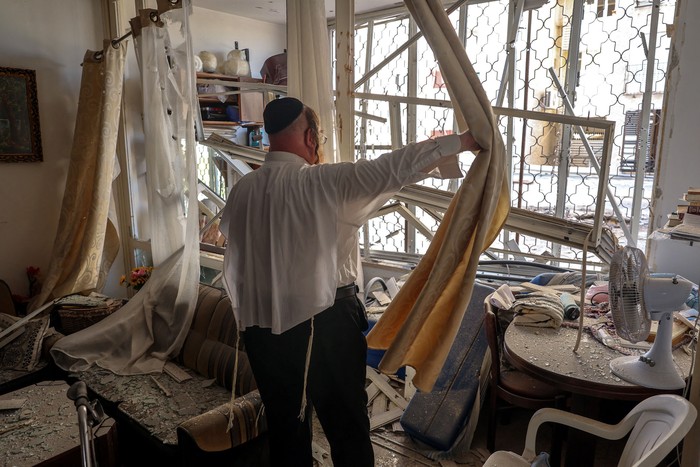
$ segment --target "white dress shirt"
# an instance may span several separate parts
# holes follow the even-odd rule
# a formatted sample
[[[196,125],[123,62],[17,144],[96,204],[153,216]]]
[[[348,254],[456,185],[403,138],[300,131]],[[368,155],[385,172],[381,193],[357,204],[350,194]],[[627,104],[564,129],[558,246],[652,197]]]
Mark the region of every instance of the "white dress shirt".
[[[224,280],[240,330],[256,325],[280,334],[333,305],[337,288],[354,282],[357,274],[351,258],[355,252],[358,228],[404,185],[416,182],[429,176],[421,171],[433,165],[444,156],[458,154],[461,142],[456,134],[410,145],[372,160],[362,160],[355,163],[308,165],[305,160],[295,154],[277,151],[268,153],[262,166],[241,179],[231,190],[219,227],[228,241],[224,262]],[[442,177],[439,167],[429,175]],[[453,170],[456,157],[448,159]]]

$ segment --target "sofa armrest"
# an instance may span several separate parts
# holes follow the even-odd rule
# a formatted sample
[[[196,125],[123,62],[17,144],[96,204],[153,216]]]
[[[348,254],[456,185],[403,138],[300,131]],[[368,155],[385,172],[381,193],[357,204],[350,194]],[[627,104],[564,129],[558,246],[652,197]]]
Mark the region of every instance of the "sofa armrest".
[[[189,446],[193,445],[204,452],[216,452],[231,449],[250,441],[266,431],[266,419],[261,398],[258,391],[254,390],[243,396],[237,398],[233,401],[219,406],[205,413],[190,419],[180,424],[177,428],[178,445],[183,446]],[[231,429],[227,432],[230,404],[233,404],[234,423]]]

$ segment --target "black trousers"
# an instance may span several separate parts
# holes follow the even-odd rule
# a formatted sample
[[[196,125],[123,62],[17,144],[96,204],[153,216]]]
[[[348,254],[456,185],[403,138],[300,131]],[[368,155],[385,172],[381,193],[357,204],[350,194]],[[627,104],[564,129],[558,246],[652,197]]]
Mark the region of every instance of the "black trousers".
[[[306,390],[307,406],[303,422],[298,418],[301,406],[308,341],[311,334],[311,319],[279,335],[272,334],[268,328],[248,327],[243,334],[246,350],[265,408],[269,433],[271,462],[273,466],[312,466],[312,405],[330,444],[333,466],[370,467],[374,465],[373,450],[369,435],[369,420],[367,410],[367,395],[365,389],[367,344],[362,332],[368,327],[362,303],[354,295],[334,301],[334,305],[315,316],[313,322],[313,342]]]

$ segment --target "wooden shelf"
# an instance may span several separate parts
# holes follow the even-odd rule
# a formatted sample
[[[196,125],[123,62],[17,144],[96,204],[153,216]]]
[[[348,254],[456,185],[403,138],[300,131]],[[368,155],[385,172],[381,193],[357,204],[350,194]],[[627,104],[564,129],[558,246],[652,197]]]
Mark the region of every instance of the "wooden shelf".
[[[216,96],[207,95],[199,97],[200,107],[217,107],[222,109],[229,105],[237,106],[240,121],[203,120],[203,126],[231,127],[240,125],[257,126],[263,125],[258,120],[262,120],[263,104],[263,96],[261,91],[228,95],[224,103]],[[261,79],[242,76],[232,76],[216,73],[197,72],[197,79],[198,91],[202,94],[214,93],[213,86],[224,86],[224,89],[238,89],[237,83],[261,82]]]
[[[221,102],[218,98],[214,97],[197,97],[201,104],[202,103],[208,103],[215,104],[224,105],[227,103],[225,102]]]
[[[223,126],[227,127],[242,126],[240,122],[227,121],[207,120],[203,120],[202,123],[205,126]]]

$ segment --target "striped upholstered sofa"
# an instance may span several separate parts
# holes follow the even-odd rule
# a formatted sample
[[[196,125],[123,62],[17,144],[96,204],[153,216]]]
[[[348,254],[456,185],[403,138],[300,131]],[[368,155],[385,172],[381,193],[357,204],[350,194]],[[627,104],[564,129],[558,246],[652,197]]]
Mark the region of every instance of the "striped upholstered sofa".
[[[75,376],[85,381],[91,391],[101,399],[110,415],[141,441],[143,446],[157,452],[160,460],[167,458],[181,465],[265,465],[267,456],[266,443],[266,418],[245,351],[241,344],[238,354],[238,372],[236,384],[236,398],[231,402],[231,387],[236,354],[236,327],[228,298],[222,289],[200,284],[199,296],[193,321],[185,342],[178,357],[167,365],[164,374],[120,376],[99,368],[92,368]],[[227,430],[231,403],[233,407],[234,420],[232,428]]]

